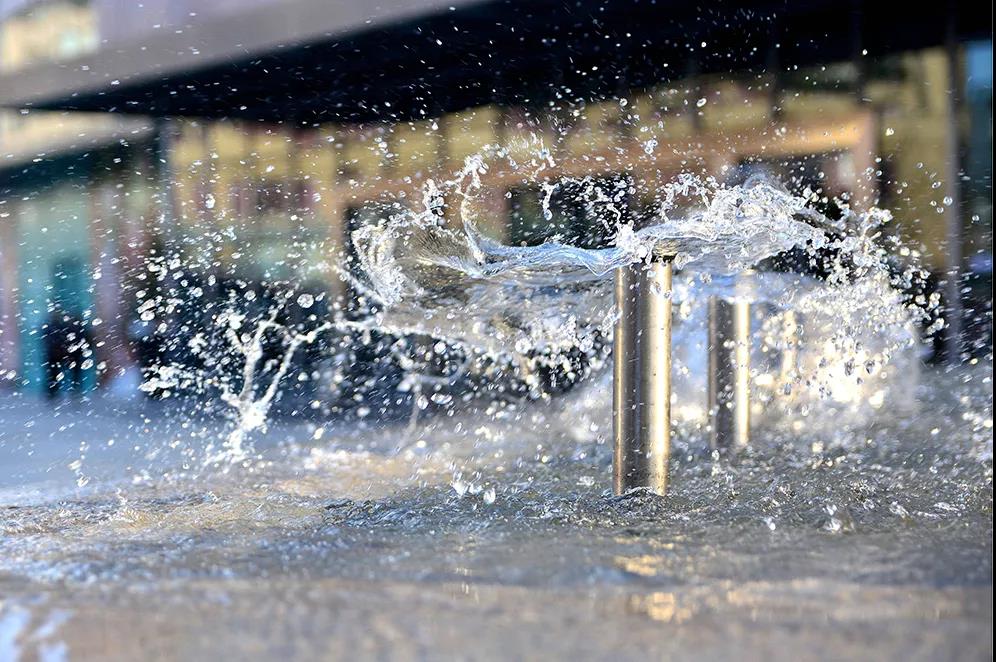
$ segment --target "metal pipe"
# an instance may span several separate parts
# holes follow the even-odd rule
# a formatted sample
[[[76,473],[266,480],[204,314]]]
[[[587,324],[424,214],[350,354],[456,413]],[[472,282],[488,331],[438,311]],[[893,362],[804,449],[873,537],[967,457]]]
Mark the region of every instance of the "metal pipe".
[[[730,301],[713,296],[708,303],[708,340],[709,354],[708,377],[708,409],[710,420],[712,448],[723,451],[745,447],[749,442],[750,418],[750,304],[745,301]]]
[[[617,313],[614,338],[614,492],[620,495],[631,489],[641,487],[663,496],[667,487],[667,468],[670,451],[671,339],[671,284],[673,255],[653,255],[647,263],[638,263],[617,269],[615,280]]]
[[[953,2],[947,11],[946,58],[948,83],[945,118],[947,123],[946,164],[945,182],[946,186],[945,215],[945,315],[947,326],[944,338],[946,361],[956,364],[960,363],[963,346],[963,304],[961,296],[961,283],[963,252],[963,229],[961,212],[960,147],[960,129],[959,122],[962,106],[959,65],[960,61],[957,34],[957,13]]]
[[[781,353],[780,379],[784,383],[791,384],[798,372],[798,353],[800,341],[799,334],[800,327],[797,313],[792,310],[786,310],[783,314],[782,339],[784,346]]]
[[[174,153],[176,133],[176,129],[172,120],[161,116],[154,121],[155,129],[153,149],[154,166],[157,170],[160,220],[158,231],[168,245],[177,239],[177,222],[175,186],[176,180],[174,169]]]

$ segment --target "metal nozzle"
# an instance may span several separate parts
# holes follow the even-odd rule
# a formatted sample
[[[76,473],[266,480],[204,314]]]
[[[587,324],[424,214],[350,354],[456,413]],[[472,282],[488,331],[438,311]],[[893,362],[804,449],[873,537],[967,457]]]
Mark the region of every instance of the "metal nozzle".
[[[749,443],[750,421],[750,304],[745,301],[729,301],[713,296],[708,303],[708,345],[709,349],[708,384],[708,409],[711,427],[711,444],[714,449],[725,450],[745,447]]]
[[[615,294],[618,317],[615,327],[613,408],[614,418],[614,492],[619,495],[635,487],[645,487],[658,494],[665,494],[667,486],[667,469],[670,450],[671,340],[671,287],[673,255],[655,252],[646,263],[641,262],[617,269],[615,280]]]

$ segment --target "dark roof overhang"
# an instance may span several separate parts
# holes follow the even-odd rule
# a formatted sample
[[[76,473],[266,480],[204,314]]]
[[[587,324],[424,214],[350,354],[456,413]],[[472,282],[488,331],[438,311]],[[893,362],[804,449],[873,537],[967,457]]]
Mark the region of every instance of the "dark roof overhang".
[[[0,77],[0,104],[31,109],[97,111],[160,116],[226,117],[303,123],[415,119],[488,103],[538,105],[565,94],[573,99],[604,96],[695,73],[765,70],[847,60],[863,52],[872,56],[942,45],[949,35],[960,41],[991,38],[992,5],[961,0],[914,4],[892,0],[754,0],[700,3],[672,0],[382,0],[375,10],[364,2],[329,3],[319,0],[277,3],[254,12],[98,52],[74,61],[45,65]]]

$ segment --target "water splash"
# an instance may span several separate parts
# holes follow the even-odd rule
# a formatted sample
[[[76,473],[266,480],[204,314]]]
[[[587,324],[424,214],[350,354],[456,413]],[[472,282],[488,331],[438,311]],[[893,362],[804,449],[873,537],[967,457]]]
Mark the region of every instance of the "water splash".
[[[225,354],[234,357],[241,365],[238,378],[217,369],[218,363],[212,362],[200,370],[175,364],[157,366],[152,376],[144,381],[141,387],[145,392],[152,394],[181,390],[201,394],[216,390],[220,401],[228,408],[227,414],[233,426],[218,450],[210,443],[205,452],[206,464],[235,463],[246,459],[248,450],[246,443],[248,435],[257,430],[265,430],[268,414],[282,381],[287,374],[297,350],[303,345],[314,343],[322,334],[333,326],[331,322],[322,323],[306,332],[297,331],[276,321],[278,309],[274,309],[267,318],[250,323],[243,312],[227,309],[217,316],[216,322],[227,345]],[[280,348],[280,353],[265,360],[265,342],[275,338]],[[197,335],[194,350],[200,354],[211,344],[203,335]]]
[[[450,407],[455,393],[486,398],[517,391],[544,398],[555,387],[574,384],[603,369],[616,314],[610,279],[617,268],[646,260],[653,251],[674,254],[676,317],[677,419],[701,420],[703,411],[681,392],[694,392],[704,371],[688,353],[694,346],[704,359],[702,311],[709,296],[755,301],[766,311],[755,328],[757,402],[771,418],[797,430],[804,420],[839,421],[841,412],[860,423],[885,407],[913,399],[901,386],[915,383],[918,347],[915,327],[934,316],[939,301],[903,298],[921,273],[914,263],[896,270],[881,235],[891,215],[877,208],[858,210],[839,200],[840,217],[832,220],[814,209],[815,194],[795,195],[770,178],[755,176],[736,186],[685,173],[650,193],[624,177],[609,181],[592,177],[543,179],[555,160],[542,146],[530,162],[517,163],[506,149],[493,146],[470,158],[448,181],[427,180],[419,208],[399,207],[351,233],[356,264],[339,263],[338,274],[368,304],[363,314],[344,315],[345,306],[325,317],[311,316],[313,331],[293,330],[270,319],[255,319],[255,331],[241,331],[248,318],[232,309],[214,318],[225,342],[211,344],[211,371],[166,364],[145,385],[149,390],[214,388],[235,424],[219,451],[209,454],[211,461],[244,459],[247,434],[265,427],[266,417],[297,348],[332,330],[343,344],[383,343],[386,349],[375,362],[392,365],[402,376],[392,387],[390,378],[372,377],[366,382],[387,384],[379,411],[386,412],[390,401],[410,403],[406,436],[415,439],[420,413],[431,406]],[[550,220],[555,195],[571,195],[595,233],[607,237],[604,247],[589,248],[558,234],[535,246],[510,246],[486,235],[485,179],[495,170],[519,172],[542,185],[536,193],[543,217]],[[817,277],[752,271],[768,259],[794,253],[823,272]],[[279,336],[283,357],[260,361],[267,336]],[[360,418],[377,406],[356,393]],[[296,297],[299,307],[311,309],[315,299],[311,294]],[[447,203],[459,213],[457,224],[444,220]],[[219,378],[213,368],[227,361],[229,376]],[[443,362],[449,367],[434,373],[425,364]],[[335,344],[326,336],[321,344],[330,355]],[[510,380],[524,387],[492,386]],[[270,381],[260,386],[260,368]],[[653,200],[638,207],[634,199]]]
[[[229,383],[221,383],[221,400],[233,410],[235,425],[225,441],[222,453],[214,457],[214,461],[237,461],[243,459],[246,453],[244,446],[246,437],[250,432],[265,427],[267,416],[281,381],[287,373],[295,353],[301,345],[315,342],[319,335],[331,327],[331,323],[324,323],[305,333],[299,333],[275,322],[275,313],[270,319],[258,322],[252,333],[240,333],[244,322],[244,316],[230,312],[219,320],[225,327],[225,335],[233,349],[243,357],[243,364],[241,388],[236,392]],[[284,350],[267,385],[258,385],[259,365],[263,355],[263,341],[267,334],[278,334]]]
[[[456,177],[440,186],[430,182],[426,199],[437,199],[442,189],[461,200],[461,228],[447,227],[428,203],[420,210],[403,210],[354,232],[352,238],[359,255],[360,273],[354,278],[358,289],[377,305],[372,324],[395,335],[422,334],[447,340],[472,352],[498,357],[527,370],[538,362],[556,366],[574,350],[590,356],[610,336],[615,314],[610,281],[615,268],[644,260],[653,250],[675,253],[675,266],[687,276],[705,283],[720,275],[742,273],[768,258],[796,249],[828,269],[828,277],[804,285],[774,285],[774,279],[755,279],[756,290],[748,296],[824,320],[839,315],[828,341],[839,355],[879,366],[889,363],[893,347],[911,347],[911,324],[926,317],[937,302],[906,306],[892,290],[912,281],[919,272],[914,266],[897,276],[890,273],[885,249],[875,242],[877,230],[891,217],[876,208],[861,212],[845,207],[841,220],[833,222],[811,208],[807,197],[793,195],[769,180],[755,177],[741,185],[725,186],[711,179],[683,174],[657,192],[653,213],[638,220],[623,196],[607,194],[586,177],[580,190],[591,219],[611,219],[611,246],[590,250],[553,239],[536,246],[511,247],[481,234],[471,202],[488,167],[483,157],[474,157]],[[872,357],[860,344],[877,335],[886,337],[885,346]],[[544,184],[541,194],[544,213],[548,213],[552,194],[564,181]],[[718,293],[725,296],[745,296],[742,288]]]

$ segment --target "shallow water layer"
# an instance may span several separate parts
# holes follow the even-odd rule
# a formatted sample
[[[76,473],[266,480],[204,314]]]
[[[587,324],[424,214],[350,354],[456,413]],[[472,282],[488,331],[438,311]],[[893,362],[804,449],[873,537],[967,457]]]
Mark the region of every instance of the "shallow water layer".
[[[741,458],[714,457],[696,432],[678,437],[669,496],[610,494],[609,426],[603,400],[579,392],[559,401],[496,410],[461,405],[459,413],[426,419],[414,433],[401,427],[319,433],[307,426],[275,428],[259,444],[259,458],[227,470],[192,473],[159,457],[119,457],[120,475],[110,471],[69,493],[48,493],[35,483],[8,490],[0,534],[0,659],[22,654],[25,659],[262,658],[293,654],[308,659],[370,656],[467,658],[571,656],[584,659],[706,656],[790,659],[862,658],[973,659],[992,656],[992,565],[991,369],[926,373],[918,416],[826,439],[761,435]],[[94,431],[53,430],[48,444],[99,446]]]

